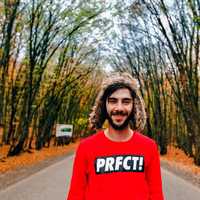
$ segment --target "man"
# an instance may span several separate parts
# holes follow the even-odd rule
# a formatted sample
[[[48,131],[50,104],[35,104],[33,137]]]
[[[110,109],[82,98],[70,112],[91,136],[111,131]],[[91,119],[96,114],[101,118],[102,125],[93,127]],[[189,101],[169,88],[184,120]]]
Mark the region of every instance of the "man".
[[[129,74],[125,73],[119,74],[117,73],[112,75],[104,81],[100,92],[97,98],[92,112],[90,116],[90,124],[97,129],[101,129],[103,124],[106,119],[108,120],[108,128],[105,130],[100,130],[95,134],[81,141],[76,153],[74,162],[73,171],[70,188],[67,200],[154,200],[163,200],[162,185],[161,180],[159,156],[156,144],[153,140],[143,135],[139,132],[144,128],[146,117],[144,105],[143,101],[138,92],[139,87],[136,80],[132,78]]]

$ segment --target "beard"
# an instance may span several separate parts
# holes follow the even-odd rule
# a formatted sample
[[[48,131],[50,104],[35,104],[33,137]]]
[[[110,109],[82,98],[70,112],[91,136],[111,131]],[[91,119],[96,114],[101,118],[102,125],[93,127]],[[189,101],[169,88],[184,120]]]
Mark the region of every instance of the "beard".
[[[132,115],[133,114],[129,114],[122,111],[119,111],[115,112],[111,112],[110,115],[107,113],[107,118],[109,123],[112,127],[113,129],[118,130],[123,130],[127,128],[131,119]],[[127,117],[123,123],[119,125],[113,122],[115,121],[112,120],[112,116],[114,115],[118,115],[127,116]]]

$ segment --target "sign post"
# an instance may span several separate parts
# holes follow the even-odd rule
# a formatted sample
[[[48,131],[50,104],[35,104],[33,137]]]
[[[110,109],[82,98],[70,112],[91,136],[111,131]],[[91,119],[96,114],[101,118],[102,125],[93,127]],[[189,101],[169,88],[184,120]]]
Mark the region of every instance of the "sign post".
[[[73,125],[69,124],[56,124],[56,137],[65,136],[72,137],[73,129]]]

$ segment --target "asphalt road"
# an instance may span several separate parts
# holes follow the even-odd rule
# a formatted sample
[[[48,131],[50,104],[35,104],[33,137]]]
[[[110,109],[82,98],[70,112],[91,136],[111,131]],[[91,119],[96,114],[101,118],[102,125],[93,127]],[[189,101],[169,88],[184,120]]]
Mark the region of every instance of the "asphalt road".
[[[0,192],[0,200],[64,200],[68,191],[68,187],[69,185],[72,168],[73,156],[70,156],[65,159],[47,168],[42,170],[35,174],[30,176],[27,178],[15,184]],[[165,196],[165,200],[200,200],[200,189],[186,181],[176,176],[170,172],[162,168],[163,186]]]

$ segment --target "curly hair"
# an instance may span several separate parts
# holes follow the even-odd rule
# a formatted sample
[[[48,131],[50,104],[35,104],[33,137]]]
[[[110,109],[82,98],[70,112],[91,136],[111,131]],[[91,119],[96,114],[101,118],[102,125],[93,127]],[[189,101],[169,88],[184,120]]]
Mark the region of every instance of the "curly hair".
[[[137,80],[133,78],[127,73],[114,73],[109,76],[109,77],[105,79],[103,83],[100,91],[95,101],[95,104],[93,108],[89,118],[90,128],[95,129],[101,129],[107,117],[106,103],[106,99],[114,92],[119,89],[124,88],[126,88],[130,90],[131,95],[133,99],[133,104],[134,104],[131,118],[130,123],[132,127],[136,130],[140,131],[144,128],[146,121],[146,115],[145,111],[144,102],[138,91],[139,87]]]

